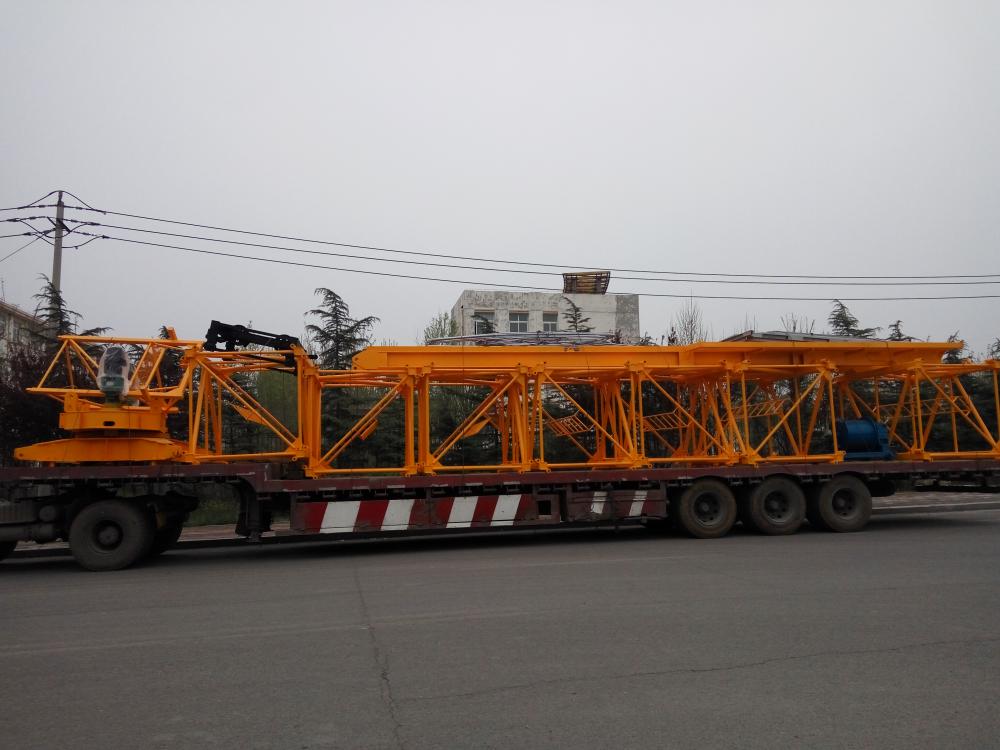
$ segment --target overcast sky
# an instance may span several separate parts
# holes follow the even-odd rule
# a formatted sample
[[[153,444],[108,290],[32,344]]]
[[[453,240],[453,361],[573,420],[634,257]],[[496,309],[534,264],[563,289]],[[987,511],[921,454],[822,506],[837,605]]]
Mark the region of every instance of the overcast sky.
[[[6,3],[0,35],[4,112],[0,122],[0,207],[17,206],[62,187],[92,205],[111,210],[316,239],[489,258],[564,263],[566,269],[616,267],[702,273],[870,275],[1000,274],[1000,2],[936,2],[512,2],[45,2]],[[152,336],[162,323],[174,325],[182,337],[202,337],[211,318],[297,335],[318,285],[340,292],[355,314],[381,317],[375,338],[413,344],[434,312],[449,309],[466,285],[397,279],[252,262],[101,240],[65,254],[63,292],[88,325],[109,325],[120,335]],[[779,327],[782,314],[806,316],[824,329],[832,298],[1000,294],[1000,284],[878,287],[789,286],[612,280],[611,291],[763,297],[759,301],[699,300],[714,335]],[[1000,299],[847,303],[865,326],[886,326],[898,318],[910,335],[939,339],[958,331],[980,352],[1000,333]],[[557,278],[413,266],[218,245],[147,235],[146,240],[352,268],[551,287]],[[51,272],[51,249],[40,241],[0,264],[6,300],[31,309],[41,273]],[[656,337],[668,329],[679,299],[642,297],[641,326]],[[0,258],[24,243],[21,238],[0,239]],[[818,301],[773,301],[778,296],[822,298]],[[132,226],[201,233],[131,221]],[[126,223],[70,211],[66,216]]]

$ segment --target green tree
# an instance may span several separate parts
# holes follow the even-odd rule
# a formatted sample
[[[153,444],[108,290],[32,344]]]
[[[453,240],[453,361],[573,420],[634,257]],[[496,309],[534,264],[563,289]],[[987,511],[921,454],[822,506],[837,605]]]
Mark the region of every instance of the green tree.
[[[872,338],[881,328],[861,328],[859,321],[840,300],[833,300],[833,308],[828,318],[828,322],[834,335],[861,338]]]
[[[477,334],[492,334],[496,332],[494,321],[491,319],[479,314],[475,314],[472,316]]]
[[[889,329],[890,332],[888,338],[891,341],[907,341],[913,338],[904,334],[901,329],[901,320],[897,319],[894,323],[890,324]]]
[[[108,331],[109,327],[98,327],[82,330],[78,330],[82,316],[77,312],[70,310],[60,290],[56,288],[47,276],[41,274],[40,278],[44,281],[41,291],[33,296],[36,301],[35,317],[42,322],[43,335],[48,349],[58,346],[57,336],[64,335],[98,336]]]
[[[798,315],[794,311],[779,317],[783,330],[790,333],[806,333],[810,334],[814,333],[815,321],[806,315]],[[746,325],[745,329],[752,329],[753,326]]]
[[[27,394],[26,388],[37,386],[48,367],[58,344],[57,336],[77,333],[81,316],[69,309],[62,295],[46,277],[42,276],[44,284],[37,296],[36,316],[41,322],[41,331],[25,341],[9,342],[6,357],[0,360],[0,465],[12,463],[15,448],[58,438],[61,434],[58,428],[59,404],[53,400]],[[89,374],[81,367],[74,369],[73,377],[76,383],[88,383]],[[107,328],[93,328],[78,332],[82,335],[101,335]],[[53,374],[54,378],[69,382],[68,374],[64,370]]]
[[[562,299],[566,301],[568,308],[563,314],[563,318],[566,322],[569,330],[579,333],[585,333],[593,331],[593,327],[589,325],[590,318],[584,316],[581,308],[572,301],[569,297],[563,296]]]
[[[965,344],[960,338],[960,333],[956,331],[948,337],[947,341],[951,343],[962,343],[961,348],[956,349],[946,352],[942,358],[942,362],[948,364],[959,364],[969,357],[970,355]]]
[[[440,312],[435,315],[424,329],[423,334],[423,343],[426,345],[435,339],[452,337],[458,335],[459,326],[457,320],[451,316],[450,312]]]
[[[50,353],[37,343],[19,342],[10,342],[6,356],[0,362],[0,465],[7,465],[13,462],[13,452],[15,448],[59,438],[58,421],[60,409],[58,403],[50,399],[26,394],[26,388],[37,386],[51,359]]]
[[[351,317],[348,305],[339,295],[327,288],[317,288],[314,293],[322,297],[322,305],[310,310],[306,313],[319,319],[319,323],[311,323],[306,327],[312,342],[318,350],[319,362],[322,367],[334,369],[349,369],[353,356],[371,344],[372,330],[380,318],[372,316],[356,319]]]
[[[708,332],[704,324],[703,317],[700,307],[692,298],[688,298],[674,317],[674,324],[671,329],[671,337],[676,339],[678,344],[687,345],[708,340]]]
[[[997,337],[987,349],[987,358],[992,359],[1000,360],[1000,337]]]
[[[379,319],[374,316],[353,318],[346,301],[330,289],[318,287],[314,292],[322,298],[321,306],[310,310],[305,314],[319,320],[306,326],[309,346],[315,350],[320,367],[343,370],[349,369],[356,354],[372,344],[372,330]],[[337,459],[337,466],[357,468],[398,461],[397,454],[401,454],[400,439],[401,433],[402,405],[398,400],[379,416],[376,430],[365,437],[354,441]],[[328,389],[323,392],[322,408],[324,449],[328,448],[341,438],[384,394],[384,389],[352,387]]]

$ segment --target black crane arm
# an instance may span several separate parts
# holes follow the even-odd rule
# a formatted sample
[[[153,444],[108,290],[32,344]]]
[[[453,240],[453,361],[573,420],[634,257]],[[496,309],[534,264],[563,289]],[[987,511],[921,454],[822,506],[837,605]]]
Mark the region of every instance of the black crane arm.
[[[225,351],[235,351],[237,347],[243,347],[249,345],[258,345],[277,350],[289,350],[293,344],[301,348],[301,344],[297,338],[288,335],[271,333],[248,328],[242,325],[234,324],[225,324],[213,319],[206,335],[206,342],[204,347],[206,351],[219,351],[219,344],[225,344]]]

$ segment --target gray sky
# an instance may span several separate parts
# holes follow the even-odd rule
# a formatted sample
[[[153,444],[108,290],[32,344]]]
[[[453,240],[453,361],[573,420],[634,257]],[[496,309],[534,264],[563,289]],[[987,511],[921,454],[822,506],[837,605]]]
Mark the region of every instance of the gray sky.
[[[56,188],[68,188],[94,207],[318,239],[491,258],[553,262],[576,268],[616,266],[688,272],[863,275],[1000,273],[1000,85],[1000,2],[539,2],[107,2],[33,2],[7,3],[0,35],[0,63],[5,74],[0,206],[20,205]],[[376,337],[412,344],[435,311],[449,309],[464,286],[282,266],[98,241],[67,253],[63,271],[65,296],[87,325],[110,325],[121,335],[153,335],[161,323],[173,324],[181,336],[201,337],[212,318],[297,334],[318,285],[339,291],[356,315],[380,316]],[[851,297],[1000,294],[1000,285],[890,287],[764,286],[616,280],[611,291],[760,296],[764,301],[699,301],[714,335],[779,327],[781,314],[806,315],[824,329],[830,302],[774,302],[773,297]],[[1000,299],[847,303],[865,326],[886,326],[899,317],[911,336],[943,338],[957,330],[980,352],[1000,333]],[[415,267],[220,246],[221,250],[350,267],[551,287],[551,278]],[[7,300],[27,308],[51,264],[51,249],[38,242],[0,265]],[[681,300],[643,297],[641,326],[656,337],[665,331]],[[0,240],[0,258],[24,243],[17,238]]]

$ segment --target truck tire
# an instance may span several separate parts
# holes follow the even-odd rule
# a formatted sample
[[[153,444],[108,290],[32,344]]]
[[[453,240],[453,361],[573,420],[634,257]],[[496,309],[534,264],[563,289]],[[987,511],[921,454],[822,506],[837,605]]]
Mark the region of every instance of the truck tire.
[[[0,541],[0,561],[1,561],[10,555],[16,547],[18,541]]]
[[[155,530],[150,550],[150,556],[156,556],[163,553],[175,546],[183,530],[183,520],[171,519],[162,527]]]
[[[129,566],[145,557],[150,551],[154,535],[154,524],[148,513],[143,509],[119,500],[101,500],[88,505],[77,514],[70,526],[69,541],[71,551],[78,564],[91,571],[104,571],[121,569]]]
[[[806,499],[803,491],[797,482],[786,477],[770,477],[750,489],[743,500],[741,518],[747,527],[768,535],[783,535],[792,534],[798,531],[806,516]]]
[[[704,539],[721,537],[730,531],[737,518],[736,500],[732,491],[724,482],[712,479],[702,479],[696,481],[682,493],[678,499],[671,502],[676,504],[672,514],[678,527],[690,536]]]
[[[812,489],[807,504],[807,516],[811,525],[817,528],[838,532],[854,532],[862,530],[870,519],[872,511],[872,496],[864,482],[857,477],[848,475],[836,477]]]

